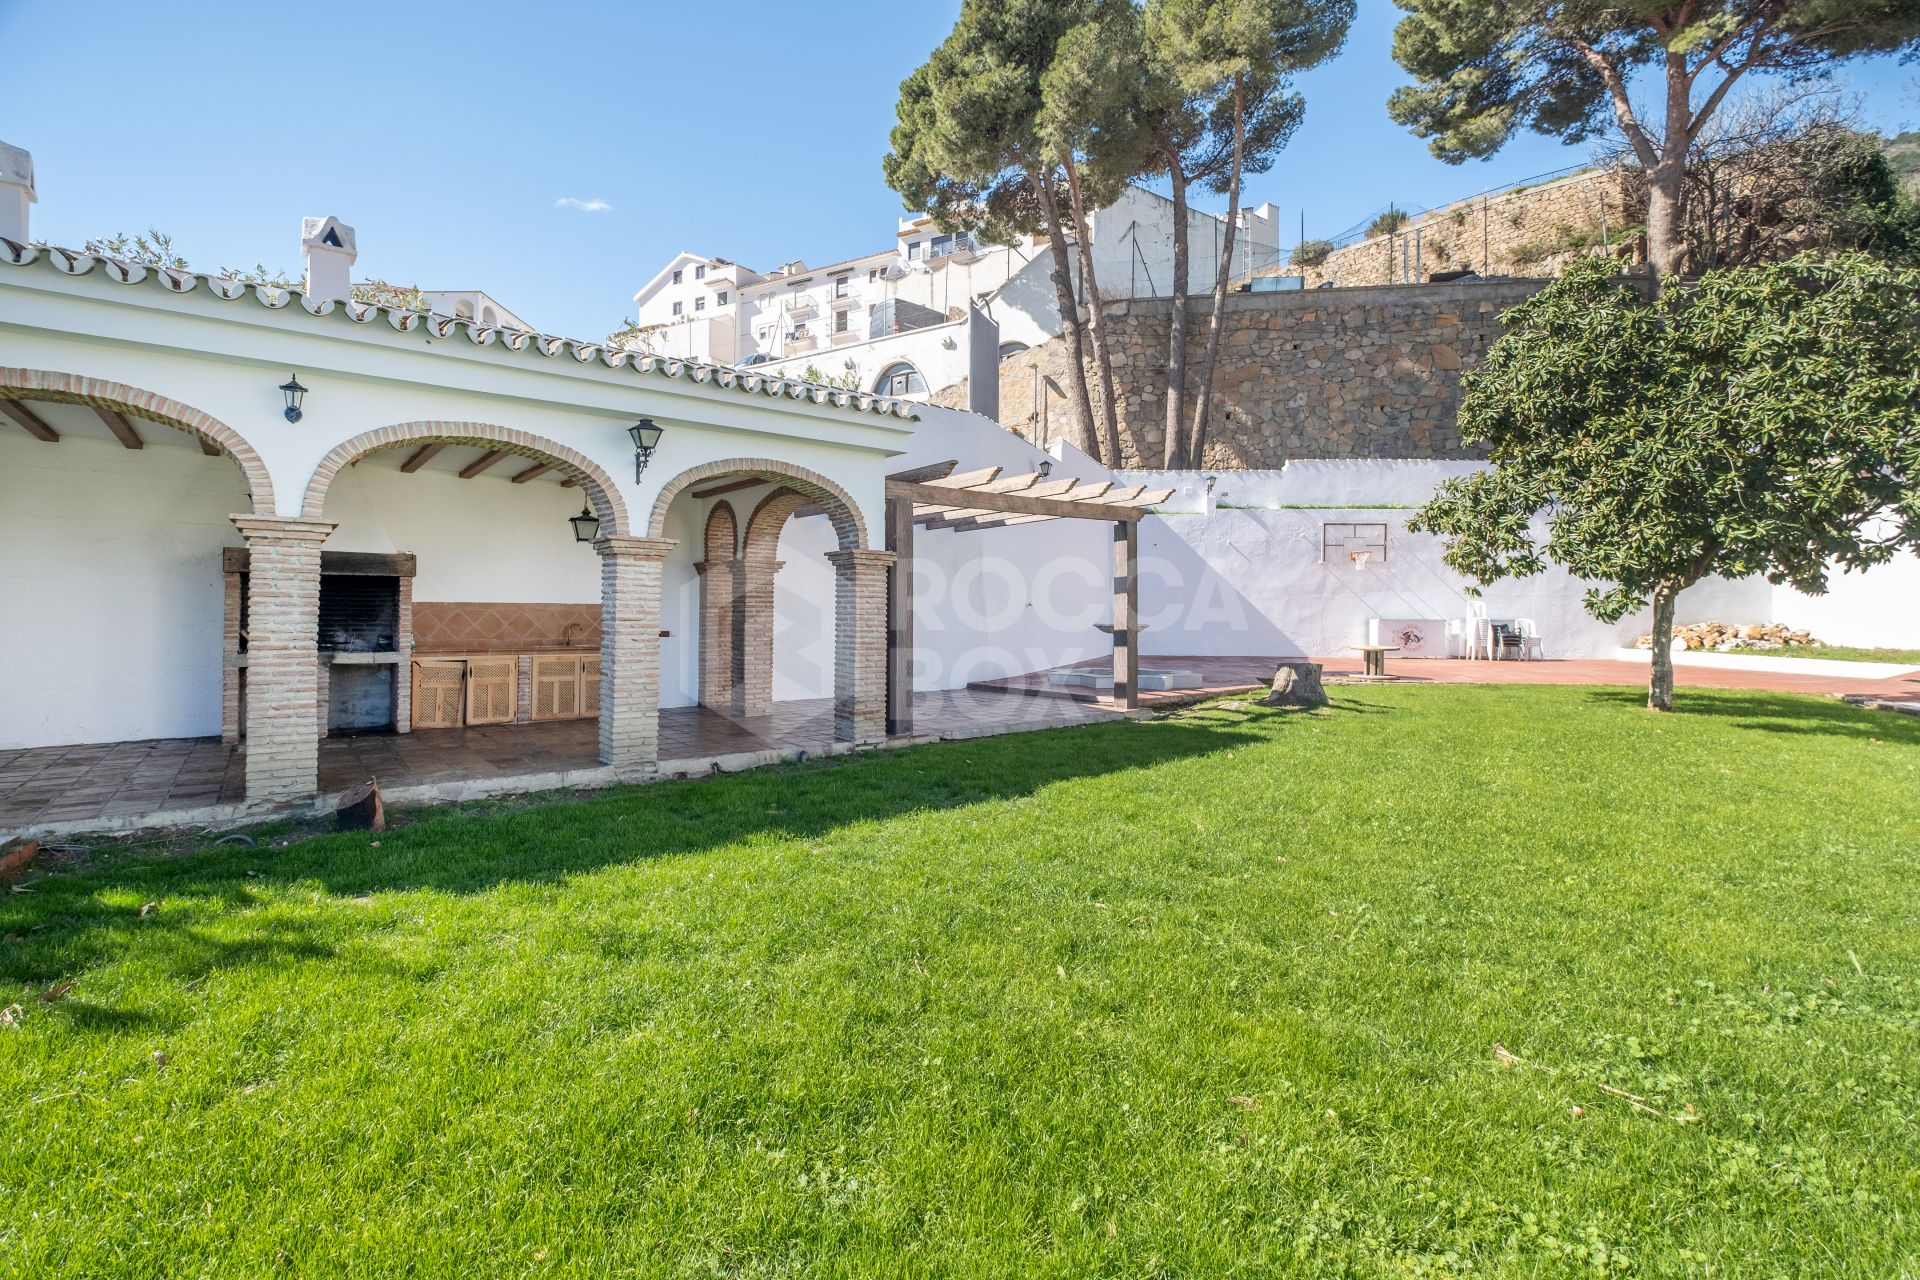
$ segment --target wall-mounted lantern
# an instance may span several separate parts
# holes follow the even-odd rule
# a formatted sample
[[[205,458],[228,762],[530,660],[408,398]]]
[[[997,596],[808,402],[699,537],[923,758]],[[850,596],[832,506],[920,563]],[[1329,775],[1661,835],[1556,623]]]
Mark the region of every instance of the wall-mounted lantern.
[[[664,429],[647,418],[643,418],[627,430],[636,450],[636,483],[639,481],[662,435]]]
[[[1036,471],[1038,476],[1041,480],[1045,480],[1048,476],[1050,472],[1052,464],[1052,459],[1043,459],[1037,464]]]
[[[286,406],[284,412],[285,419],[290,423],[298,423],[302,417],[302,400],[308,389],[299,383],[296,376],[290,375],[289,380],[279,387],[285,398]]]
[[[576,542],[591,543],[596,539],[600,522],[597,516],[593,514],[585,500],[581,513],[569,520]]]

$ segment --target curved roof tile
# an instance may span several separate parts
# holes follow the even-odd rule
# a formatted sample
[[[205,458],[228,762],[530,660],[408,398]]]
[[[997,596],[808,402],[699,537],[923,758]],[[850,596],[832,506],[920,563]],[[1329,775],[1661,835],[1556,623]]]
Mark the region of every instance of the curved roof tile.
[[[548,359],[564,354],[583,365],[596,362],[610,369],[632,368],[635,372],[685,380],[722,390],[794,399],[866,413],[915,421],[913,402],[764,375],[684,358],[666,357],[431,313],[394,309],[367,302],[310,301],[297,289],[247,283],[228,277],[155,267],[48,245],[22,244],[0,236],[0,264],[26,268],[41,262],[67,276],[84,276],[99,268],[110,281],[134,287],[150,281],[174,294],[188,294],[203,286],[216,300],[232,302],[251,294],[258,305],[271,310],[284,310],[297,299],[305,312],[317,318],[340,312],[357,324],[368,324],[383,316],[401,334],[423,329],[432,336],[445,338],[460,330],[475,346],[501,345],[514,352],[530,349]]]

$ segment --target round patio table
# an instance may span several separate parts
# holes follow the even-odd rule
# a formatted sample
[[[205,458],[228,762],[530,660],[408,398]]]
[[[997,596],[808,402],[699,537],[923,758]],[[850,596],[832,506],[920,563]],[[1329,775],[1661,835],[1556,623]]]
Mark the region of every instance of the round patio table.
[[[1367,644],[1351,646],[1363,654],[1363,673],[1366,678],[1387,679],[1386,662],[1386,653],[1399,651],[1400,646],[1390,645]]]

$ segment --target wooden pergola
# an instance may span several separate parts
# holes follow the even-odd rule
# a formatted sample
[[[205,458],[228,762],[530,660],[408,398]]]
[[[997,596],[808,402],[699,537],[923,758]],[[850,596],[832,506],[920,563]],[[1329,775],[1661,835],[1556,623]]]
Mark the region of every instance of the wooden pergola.
[[[889,475],[886,482],[886,547],[896,555],[890,572],[888,638],[888,732],[894,734],[911,733],[913,632],[911,592],[914,528],[979,531],[1061,519],[1095,519],[1113,525],[1113,702],[1128,711],[1138,707],[1138,524],[1151,506],[1169,499],[1173,489],[1147,490],[1144,485],[1116,488],[1112,481],[1049,480],[1044,470],[1006,477],[998,466],[956,474],[957,461],[951,460]]]

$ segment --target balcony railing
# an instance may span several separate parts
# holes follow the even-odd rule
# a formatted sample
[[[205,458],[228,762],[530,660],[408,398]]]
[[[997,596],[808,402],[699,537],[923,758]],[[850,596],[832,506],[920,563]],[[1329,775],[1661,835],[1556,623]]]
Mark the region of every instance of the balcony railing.
[[[785,352],[790,355],[811,352],[819,349],[819,342],[817,337],[809,333],[789,334],[785,343]]]

